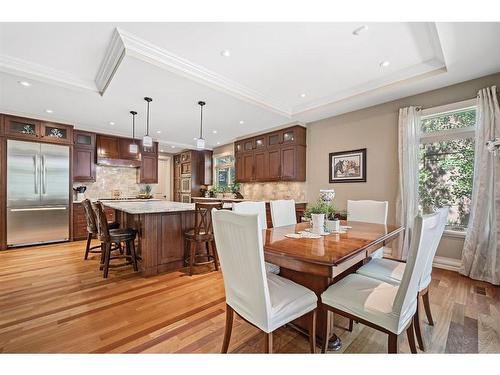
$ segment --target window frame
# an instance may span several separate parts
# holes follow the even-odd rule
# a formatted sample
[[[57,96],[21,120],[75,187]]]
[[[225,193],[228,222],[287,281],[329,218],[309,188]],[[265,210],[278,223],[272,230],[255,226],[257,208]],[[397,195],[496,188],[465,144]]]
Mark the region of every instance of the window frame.
[[[228,156],[232,156],[233,158],[233,168],[235,168],[235,156],[233,152],[229,151],[213,155],[213,174],[214,178],[213,185],[214,187],[218,187],[217,164],[217,159],[220,158]],[[233,176],[233,183],[234,185],[234,181],[236,176]]]
[[[475,138],[476,126],[470,126],[468,127],[455,129],[451,129],[428,133],[422,132],[420,128],[419,144],[432,143],[442,141],[447,141],[466,138]],[[439,106],[423,109],[421,112],[420,122],[426,119],[437,117],[456,112],[465,111],[471,109],[475,109],[477,115],[477,102],[475,98]],[[467,230],[461,231],[446,229],[445,228],[444,233],[447,237],[461,238],[465,238]]]

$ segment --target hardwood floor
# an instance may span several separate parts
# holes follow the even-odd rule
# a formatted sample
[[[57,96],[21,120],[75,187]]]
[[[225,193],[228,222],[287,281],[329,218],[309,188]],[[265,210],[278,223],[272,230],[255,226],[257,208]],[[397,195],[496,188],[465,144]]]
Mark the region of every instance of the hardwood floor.
[[[209,272],[189,277],[185,272],[175,272],[144,278],[132,272],[131,267],[121,270],[111,270],[107,281],[101,277],[96,256],[83,261],[84,241],[12,250],[0,252],[0,352],[9,353],[29,352],[34,353],[219,353],[223,339],[225,302],[222,275],[218,272]],[[500,288],[465,278],[454,272],[435,269],[430,294],[435,326],[430,328],[423,316],[421,325],[428,353],[500,353]],[[386,353],[387,339],[385,335],[360,324],[354,324],[353,332],[347,332],[348,321],[336,317],[336,332],[344,342],[340,352],[357,353]],[[263,353],[265,335],[236,316],[229,352],[248,353]],[[289,327],[277,330],[274,339],[274,351],[286,353],[308,353],[308,339]],[[409,348],[405,337],[400,337],[401,352],[409,353]]]

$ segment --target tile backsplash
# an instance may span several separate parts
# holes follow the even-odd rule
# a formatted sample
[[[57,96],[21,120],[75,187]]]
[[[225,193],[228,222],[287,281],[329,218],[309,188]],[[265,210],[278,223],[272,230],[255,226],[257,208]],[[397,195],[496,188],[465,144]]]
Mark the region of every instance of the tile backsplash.
[[[122,197],[135,197],[145,185],[137,183],[137,169],[135,168],[99,166],[96,166],[96,182],[77,182],[73,184],[73,187],[80,186],[86,186],[85,198],[95,199],[112,198],[112,190],[119,190]],[[156,185],[152,184],[153,194]]]
[[[289,199],[293,199],[297,202],[306,202],[306,182],[269,182],[267,183],[242,183],[240,190],[245,199],[260,200]]]

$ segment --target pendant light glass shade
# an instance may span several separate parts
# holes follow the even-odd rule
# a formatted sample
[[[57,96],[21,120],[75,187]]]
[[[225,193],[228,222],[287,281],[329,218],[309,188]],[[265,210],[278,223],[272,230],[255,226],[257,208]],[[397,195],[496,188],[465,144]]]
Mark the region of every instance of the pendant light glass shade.
[[[137,114],[137,112],[135,111],[130,111],[130,112],[132,115],[132,125],[133,130],[132,134],[133,144],[132,142],[129,146],[129,153],[133,154],[137,154],[138,152],[138,146],[135,142],[135,117]]]
[[[199,149],[204,149],[205,147],[205,141],[203,137],[203,107],[206,103],[202,101],[200,101],[199,100],[198,105],[200,105],[200,135],[198,139],[197,137],[196,143],[196,147]]]
[[[147,124],[146,135],[144,135],[142,139],[142,143],[143,147],[153,147],[153,141],[152,137],[149,136],[149,112],[150,114],[149,107],[150,103],[152,100],[152,98],[146,97],[144,99],[147,103]]]

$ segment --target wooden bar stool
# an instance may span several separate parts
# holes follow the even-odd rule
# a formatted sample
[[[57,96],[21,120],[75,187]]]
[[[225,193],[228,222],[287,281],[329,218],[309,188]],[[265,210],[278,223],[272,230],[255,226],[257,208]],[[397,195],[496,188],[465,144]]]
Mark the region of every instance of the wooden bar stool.
[[[98,231],[97,227],[95,214],[92,208],[91,202],[88,198],[81,202],[84,209],[87,227],[87,237],[86,248],[84,258],[86,261],[88,258],[88,253],[102,253],[100,245],[90,247],[92,238],[94,238],[98,235]],[[119,223],[115,222],[108,222],[108,229],[113,230],[119,228]],[[118,249],[122,250],[120,245],[112,250]]]
[[[189,255],[186,259],[186,263],[189,264],[189,275],[192,276],[194,266],[209,264],[213,263],[216,271],[218,270],[218,261],[212,227],[211,212],[214,208],[220,210],[223,206],[222,202],[212,202],[208,203],[195,203],[195,227],[184,234],[185,243],[185,247],[187,250],[189,244]],[[206,251],[205,253],[197,252],[197,251],[203,243]],[[204,257],[207,261],[198,261],[198,259],[203,259]]]
[[[134,271],[138,272],[138,267],[135,246],[135,240],[137,232],[135,229],[130,228],[109,230],[106,216],[103,208],[101,202],[97,202],[92,205],[96,214],[98,234],[98,237],[101,242],[101,248],[102,252],[101,259],[101,265],[103,269],[103,277],[107,279],[109,268],[116,268],[132,264]],[[126,252],[123,254],[112,256],[111,252],[113,244],[119,245],[124,242],[126,246]],[[110,260],[114,259],[126,259],[125,263],[110,265]]]

